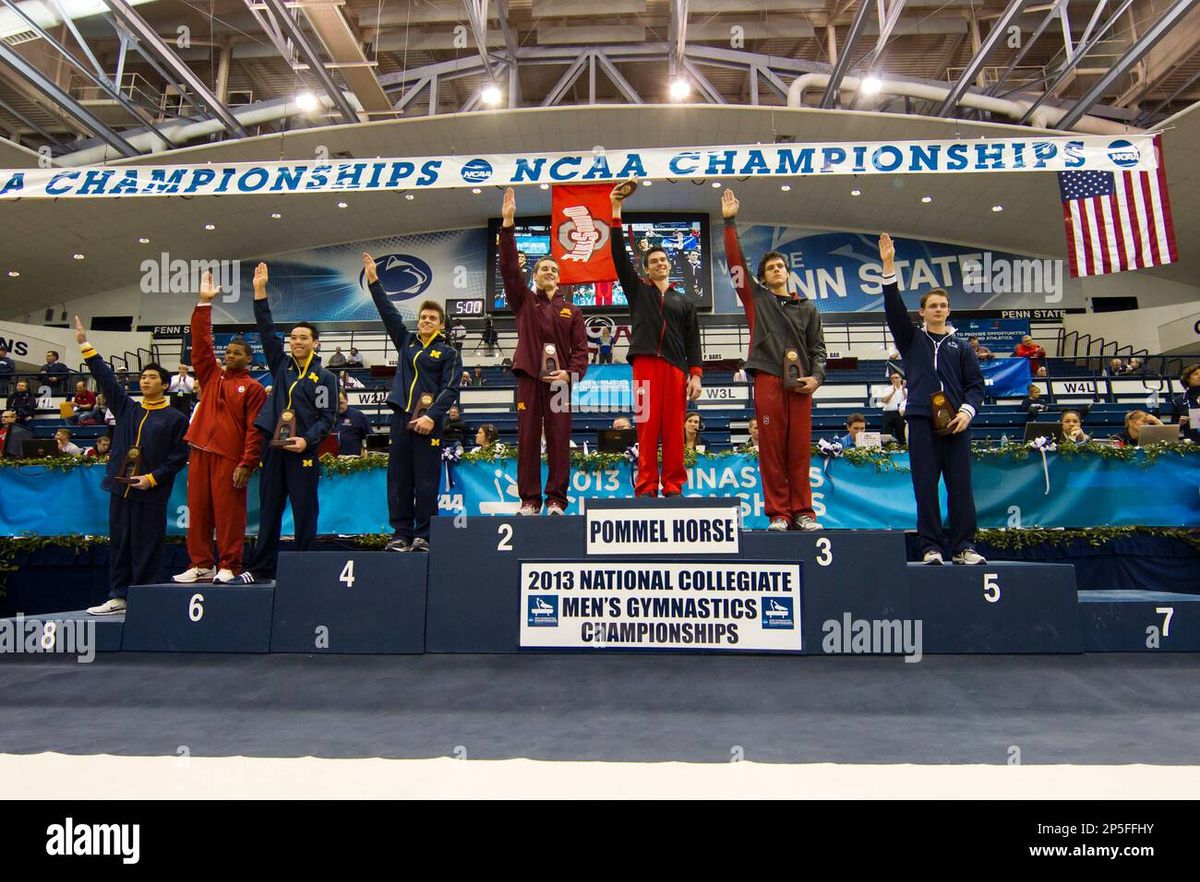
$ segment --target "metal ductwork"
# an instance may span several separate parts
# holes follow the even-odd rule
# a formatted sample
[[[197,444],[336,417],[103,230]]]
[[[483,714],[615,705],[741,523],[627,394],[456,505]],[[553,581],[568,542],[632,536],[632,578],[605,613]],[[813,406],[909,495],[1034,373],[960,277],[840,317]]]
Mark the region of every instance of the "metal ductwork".
[[[200,138],[224,132],[224,124],[219,120],[210,119],[198,122],[173,123],[158,127],[153,131],[143,131],[136,134],[123,133],[125,140],[141,154],[162,152],[166,149],[162,143],[162,137],[176,147]],[[289,99],[278,99],[234,109],[230,111],[242,126],[250,127],[310,113]],[[121,158],[121,154],[108,145],[98,145],[66,154],[55,159],[56,166],[73,167],[99,164]],[[336,109],[332,97],[318,94],[317,98],[327,112]],[[344,92],[344,98],[353,106],[357,104],[355,96]]]
[[[966,91],[958,100],[959,105],[1019,121],[1033,105],[1033,101],[1004,99]],[[878,94],[889,97],[909,97],[934,102],[940,106],[946,102],[951,92],[950,86],[906,81],[882,80]],[[823,73],[808,73],[795,78],[789,86],[787,105],[794,108],[804,107],[804,97],[807,92],[827,89],[832,75]],[[1117,135],[1140,131],[1124,124],[1092,116],[1084,116],[1074,124],[1073,129],[1085,134]],[[1034,128],[1053,129],[1071,110],[1042,105],[1036,108],[1029,121]],[[840,90],[859,93],[861,78],[847,76],[841,79]]]

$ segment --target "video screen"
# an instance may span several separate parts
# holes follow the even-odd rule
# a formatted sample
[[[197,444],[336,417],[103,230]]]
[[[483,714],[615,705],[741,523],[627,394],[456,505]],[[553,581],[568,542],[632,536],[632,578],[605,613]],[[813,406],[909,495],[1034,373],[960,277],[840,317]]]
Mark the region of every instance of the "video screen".
[[[666,251],[672,262],[671,282],[681,291],[695,300],[699,310],[711,311],[713,300],[708,215],[699,213],[627,213],[625,217],[626,249],[641,272],[641,251],[661,247]],[[538,259],[550,254],[550,217],[517,218],[514,232],[518,251],[525,255],[524,266],[528,283],[532,289],[532,271]],[[561,286],[564,297],[588,312],[628,308],[628,302],[618,281]],[[494,218],[489,221],[489,241],[487,292],[488,304],[493,312],[509,311],[500,271],[497,241],[502,219]],[[630,228],[637,246],[636,252],[629,244]]]

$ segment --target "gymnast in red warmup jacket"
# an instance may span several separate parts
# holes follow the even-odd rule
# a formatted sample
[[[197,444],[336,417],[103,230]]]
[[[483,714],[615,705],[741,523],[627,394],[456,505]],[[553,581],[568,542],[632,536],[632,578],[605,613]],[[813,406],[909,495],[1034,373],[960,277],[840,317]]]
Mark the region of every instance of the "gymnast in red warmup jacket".
[[[226,346],[224,371],[215,358],[212,328],[212,301],[218,292],[210,273],[203,275],[199,302],[194,310],[191,325],[193,366],[203,391],[185,438],[191,445],[188,474],[189,525],[187,535],[190,568],[174,577],[175,582],[189,583],[209,578],[218,583],[229,583],[242,572],[247,515],[247,488],[250,476],[259,463],[263,438],[253,425],[267,397],[265,389],[246,372],[253,359],[251,349],[244,340],[233,340]],[[213,548],[214,529],[218,554],[214,561]]]

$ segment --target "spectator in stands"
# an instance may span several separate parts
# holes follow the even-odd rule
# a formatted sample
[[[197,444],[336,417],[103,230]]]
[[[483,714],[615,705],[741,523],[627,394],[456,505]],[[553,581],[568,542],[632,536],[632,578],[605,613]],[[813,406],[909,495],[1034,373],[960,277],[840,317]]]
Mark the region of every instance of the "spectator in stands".
[[[190,416],[196,400],[196,385],[195,378],[190,375],[188,365],[180,364],[176,375],[172,377],[168,392],[172,406],[186,415]]]
[[[70,372],[69,368],[59,360],[59,355],[57,351],[49,350],[46,354],[46,362],[41,369],[40,376],[41,382],[51,388],[53,394],[59,394],[65,387],[65,381]]]
[[[749,383],[749,378],[745,368],[745,361],[739,359],[738,364],[738,370],[732,375],[732,381],[738,383]]]
[[[74,425],[78,425],[82,419],[92,417],[96,402],[96,395],[88,389],[84,380],[76,381],[75,393],[72,402],[73,415],[67,421]]]
[[[977,359],[981,362],[994,359],[997,356],[981,344],[976,336],[972,336],[967,340],[975,352]]]
[[[454,347],[461,352],[467,333],[467,328],[461,319],[456,316],[451,321],[449,332],[449,336]]]
[[[65,455],[78,456],[82,456],[82,451],[78,446],[71,442],[71,433],[69,429],[65,428],[60,428],[55,433],[55,437],[60,453]]]
[[[742,449],[747,452],[752,451],[757,452],[759,449],[759,434],[757,420],[753,417],[748,420],[747,428],[749,437],[747,442]]]
[[[346,392],[339,392],[339,414],[334,430],[338,439],[340,456],[362,456],[366,454],[365,440],[371,433],[370,422],[364,413],[354,408],[349,407]]]
[[[0,345],[0,395],[5,395],[9,394],[10,382],[16,371],[16,365],[13,359],[9,355],[9,350],[5,345]]]
[[[633,428],[632,422],[626,417],[616,417],[612,424],[612,429],[617,430],[628,430]]]
[[[853,448],[857,446],[857,438],[866,428],[866,421],[864,415],[860,413],[853,413],[847,419],[847,434],[838,439],[844,449]]]
[[[1030,370],[1031,374],[1035,374],[1042,365],[1041,359],[1046,358],[1046,352],[1044,348],[1035,342],[1031,336],[1025,335],[1014,350],[1014,356],[1028,358],[1030,363]]]
[[[698,453],[704,453],[707,445],[701,433],[703,429],[703,424],[700,414],[696,412],[692,412],[686,417],[684,425],[684,451],[692,450]]]
[[[490,423],[480,425],[475,437],[476,448],[473,452],[493,453],[499,455],[505,451],[505,446],[499,440],[499,433],[497,427]]]
[[[1040,386],[1030,383],[1027,395],[1022,401],[1019,408],[1035,421],[1039,415],[1047,411],[1051,402],[1049,397],[1044,397]]]
[[[10,408],[5,410],[0,418],[0,450],[4,458],[21,458],[23,454],[23,446],[25,441],[34,439],[32,433],[18,423],[16,412]]]
[[[462,417],[460,407],[451,405],[447,412],[447,418],[443,425],[442,436],[443,445],[455,445],[462,446],[470,433],[468,424]]]
[[[18,422],[24,425],[29,423],[33,420],[36,410],[36,400],[32,393],[28,391],[28,383],[24,379],[16,382],[16,390],[9,398],[8,405],[17,415]]]
[[[365,389],[365,384],[346,370],[342,370],[339,376],[339,384],[342,389],[357,390]]]
[[[1142,410],[1135,410],[1127,413],[1124,420],[1125,426],[1125,431],[1112,440],[1120,447],[1136,447],[1140,445],[1140,433],[1143,426],[1150,425],[1162,425],[1162,421],[1157,417]]]
[[[885,378],[889,378],[894,374],[898,374],[903,378],[905,375],[901,356],[898,350],[893,349],[889,353],[885,368]]]
[[[1125,368],[1125,373],[1130,374],[1140,373],[1143,369],[1143,360],[1139,358],[1131,358]]]
[[[1126,366],[1121,358],[1112,358],[1104,372],[1104,375],[1110,377],[1117,376],[1126,373]]]
[[[329,368],[344,367],[347,362],[347,357],[342,351],[341,346],[336,346],[334,352],[326,366]]]
[[[111,437],[107,435],[103,435],[96,439],[94,446],[88,448],[84,453],[85,457],[100,459],[102,460],[107,459],[111,449]]]
[[[1047,366],[1043,364],[1037,368],[1034,375],[1038,378],[1046,378],[1048,374]]]
[[[612,358],[613,346],[611,332],[608,327],[604,327],[601,331],[597,347],[595,364],[612,364]]]
[[[1063,440],[1075,443],[1086,443],[1091,440],[1084,432],[1082,428],[1082,418],[1079,411],[1068,409],[1063,411],[1060,417],[1060,428]]]
[[[94,411],[96,422],[100,423],[101,421],[108,426],[114,426],[116,422],[115,417],[112,412],[108,407],[106,399],[103,393],[97,393]]]
[[[483,374],[481,367],[476,366],[472,378],[472,385],[476,387],[483,387],[486,383],[486,379]]]
[[[461,375],[460,382],[460,388],[468,387],[472,385],[471,375],[468,371],[464,370]]]
[[[1192,363],[1183,368],[1180,375],[1180,381],[1185,392],[1175,400],[1175,412],[1182,436],[1191,440],[1195,443],[1200,443],[1200,363]]]
[[[351,346],[349,354],[346,358],[345,366],[350,367],[364,367],[364,359],[355,346]]]
[[[905,444],[905,431],[904,416],[907,400],[907,388],[903,378],[900,374],[894,373],[889,377],[890,385],[886,390],[876,394],[876,401],[882,412],[882,420],[881,429],[882,433],[890,435],[901,445]]]

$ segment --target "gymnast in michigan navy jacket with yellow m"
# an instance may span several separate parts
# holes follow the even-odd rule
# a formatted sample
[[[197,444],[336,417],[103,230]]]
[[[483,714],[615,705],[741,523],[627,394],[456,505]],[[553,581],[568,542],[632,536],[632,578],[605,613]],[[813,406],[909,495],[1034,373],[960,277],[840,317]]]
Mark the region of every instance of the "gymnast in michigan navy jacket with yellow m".
[[[886,232],[880,239],[885,311],[889,328],[904,361],[908,386],[906,412],[910,465],[916,499],[918,532],[925,564],[942,564],[947,542],[955,563],[973,565],[987,562],[973,547],[977,525],[971,482],[971,455],[969,426],[983,400],[986,385],[976,356],[971,346],[945,324],[950,312],[947,292],[939,288],[926,292],[921,299],[920,315],[924,325],[915,327],[899,293],[894,263],[895,247]],[[935,434],[932,419],[931,396],[940,391],[944,393],[950,408],[955,413],[947,434]],[[944,480],[947,492],[949,536],[943,528],[938,496],[939,476]]]
[[[132,398],[99,353],[87,341],[82,322],[76,316],[76,338],[86,362],[116,420],[110,455],[101,488],[109,493],[110,565],[110,600],[87,611],[95,615],[114,615],[125,611],[129,585],[161,582],[161,563],[166,527],[166,510],[175,477],[188,461],[189,445],[183,440],[188,426],[185,414],[170,406],[163,393],[170,381],[170,374],[157,364],[144,365],[139,382],[143,398],[139,403]],[[113,480],[120,475],[130,448],[136,446],[140,452],[137,484],[123,484]]]
[[[450,407],[458,403],[461,368],[458,351],[442,332],[445,325],[444,309],[434,301],[424,301],[419,307],[415,333],[409,330],[379,281],[374,257],[363,253],[364,276],[373,300],[397,352],[397,369],[387,402],[392,411],[387,479],[389,519],[394,534],[385,549],[389,551],[427,551],[431,518],[437,513],[437,489],[441,466],[440,428]]]

